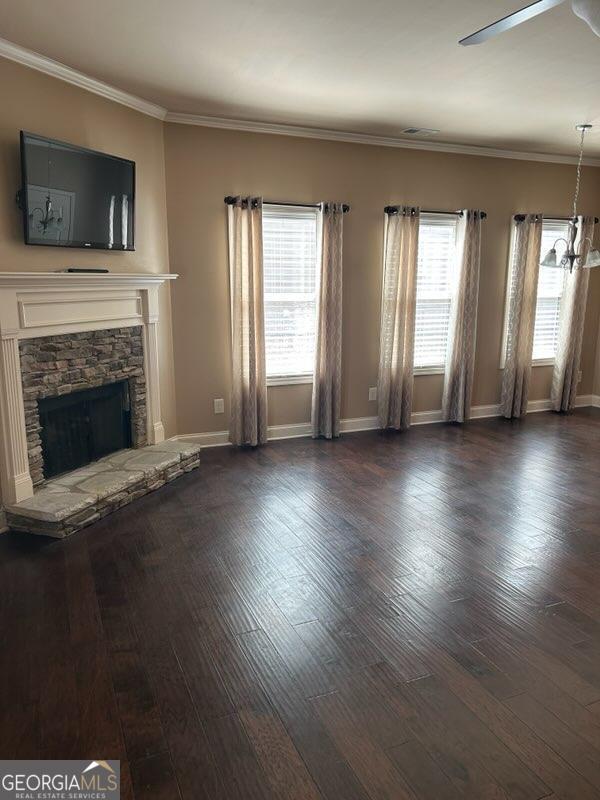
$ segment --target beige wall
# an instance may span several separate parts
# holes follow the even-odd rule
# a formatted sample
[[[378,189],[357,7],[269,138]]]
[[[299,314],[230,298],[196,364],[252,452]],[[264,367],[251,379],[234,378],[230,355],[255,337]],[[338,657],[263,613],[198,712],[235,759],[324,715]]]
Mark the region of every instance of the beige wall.
[[[162,122],[43,74],[0,58],[0,85],[2,89],[0,108],[0,271],[48,271],[70,266],[105,266],[116,272],[169,272],[166,214],[163,130]],[[125,253],[24,245],[21,216],[14,200],[20,181],[19,133],[21,129],[136,160],[136,251]],[[161,393],[162,414],[167,436],[176,433],[176,416],[170,294],[166,286],[161,291],[160,353],[162,378]],[[0,532],[5,525],[0,504]]]
[[[352,208],[344,221],[343,418],[374,416],[377,403],[368,401],[368,388],[377,382],[383,219],[383,206],[406,201],[427,208],[454,209],[463,207],[480,208],[489,212],[484,224],[474,405],[498,403],[501,375],[499,368],[511,216],[516,212],[533,211],[567,215],[574,182],[574,166],[407,150],[210,129],[167,123],[165,145],[171,268],[182,276],[173,289],[173,309],[178,423],[180,434],[226,429],[227,415],[213,415],[212,398],[229,397],[229,326],[225,210],[222,198],[227,194],[259,194],[268,199],[305,202],[326,199],[348,202]],[[269,424],[307,422],[310,415],[310,385],[269,388]],[[587,314],[580,395],[592,392],[600,299],[600,270],[593,271]],[[435,410],[441,407],[442,375],[416,377],[414,411]],[[580,207],[582,213],[600,214],[600,185],[597,168],[584,169]],[[549,398],[551,367],[535,367],[530,399]]]
[[[164,272],[170,269],[182,274],[172,290],[172,305],[166,288],[162,293],[161,357],[163,417],[168,434],[226,429],[227,415],[213,415],[212,398],[229,398],[229,326],[224,195],[230,193],[256,193],[272,199],[310,201],[328,198],[351,203],[353,209],[345,219],[344,354],[343,418],[374,415],[376,404],[368,401],[368,387],[376,384],[377,376],[383,205],[405,201],[438,208],[479,207],[489,212],[484,232],[474,404],[486,404],[498,401],[500,378],[499,363],[510,218],[515,211],[539,210],[567,215],[574,177],[573,167],[521,161],[464,156],[225,131],[163,123],[25,67],[0,58],[0,80],[4,90],[0,126],[0,270],[47,270],[72,265],[105,265],[116,271]],[[13,201],[19,182],[18,132],[21,128],[131,158],[137,162],[136,252],[126,253],[29,247],[23,244],[20,215]],[[600,305],[600,270],[593,273],[587,314],[581,394],[600,391],[600,365],[594,376]],[[269,388],[270,424],[302,423],[309,419],[310,385]],[[415,411],[439,409],[442,386],[441,376],[416,377]],[[584,170],[581,211],[600,213],[600,183],[597,169]],[[548,397],[551,371],[548,367],[535,369],[531,399]],[[165,171],[167,177],[168,243],[165,200]],[[171,340],[171,304],[173,321],[174,351]]]
[[[0,113],[0,271],[48,271],[70,266],[105,266],[115,272],[169,272],[166,214],[163,134],[162,122],[51,77],[0,58],[0,83],[2,90]],[[22,219],[14,201],[20,181],[19,133],[21,129],[136,160],[136,252],[110,252],[23,245]],[[162,413],[167,435],[176,433],[176,416],[169,288],[161,289],[160,343],[162,382],[161,393]]]

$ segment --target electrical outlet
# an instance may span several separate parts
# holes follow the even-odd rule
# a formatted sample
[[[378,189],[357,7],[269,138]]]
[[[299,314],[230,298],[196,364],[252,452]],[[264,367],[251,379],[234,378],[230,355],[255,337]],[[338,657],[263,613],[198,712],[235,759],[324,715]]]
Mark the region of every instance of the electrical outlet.
[[[377,387],[371,387],[369,388],[368,397],[369,401],[375,401],[377,398]]]
[[[582,372],[583,371],[579,370],[577,376],[577,383],[580,383],[582,379]]]
[[[217,414],[223,414],[224,412],[224,401],[223,397],[218,399],[214,399],[214,413]]]

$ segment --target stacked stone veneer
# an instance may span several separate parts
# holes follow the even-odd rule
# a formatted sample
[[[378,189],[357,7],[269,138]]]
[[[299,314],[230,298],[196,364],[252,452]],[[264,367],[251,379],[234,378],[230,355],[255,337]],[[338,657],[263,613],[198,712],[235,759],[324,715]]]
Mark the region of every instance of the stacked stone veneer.
[[[29,466],[34,486],[44,482],[42,445],[40,435],[41,430],[38,405],[40,399],[92,388],[127,379],[129,384],[133,447],[138,448],[146,445],[146,385],[144,371],[142,328],[138,326],[106,330],[92,331],[22,340],[19,345],[21,366]]]

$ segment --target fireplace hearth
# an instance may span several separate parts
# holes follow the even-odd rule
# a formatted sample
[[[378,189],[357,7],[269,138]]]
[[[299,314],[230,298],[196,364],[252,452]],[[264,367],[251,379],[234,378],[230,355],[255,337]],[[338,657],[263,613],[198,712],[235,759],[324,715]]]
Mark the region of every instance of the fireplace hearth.
[[[62,538],[90,525],[105,516],[197,468],[200,462],[200,445],[177,441],[165,441],[158,444],[136,449],[127,449],[114,453],[86,466],[50,480],[30,498],[7,507],[7,522],[13,530],[45,535],[56,538]]]

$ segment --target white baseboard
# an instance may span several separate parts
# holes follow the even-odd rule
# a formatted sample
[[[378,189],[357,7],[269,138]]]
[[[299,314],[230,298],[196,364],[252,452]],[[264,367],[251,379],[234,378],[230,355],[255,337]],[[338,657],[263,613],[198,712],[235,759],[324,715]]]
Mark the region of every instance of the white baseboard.
[[[342,419],[340,422],[340,432],[343,433],[365,431],[378,429],[379,425],[377,416],[371,417],[356,418]]]
[[[204,447],[225,446],[231,444],[228,440],[228,430],[214,432],[183,434],[172,437],[173,440],[189,441]],[[307,437],[311,437],[312,429],[310,423],[299,423],[287,425],[268,426],[268,440],[276,440]],[[344,433],[374,430],[378,429],[378,417],[369,417],[342,419],[340,423],[340,432]],[[427,411],[415,412],[411,415],[411,426],[438,423],[442,422],[442,410]],[[473,406],[471,412],[471,419],[477,419],[495,417],[500,415],[500,404]],[[578,396],[575,403],[576,407],[600,407],[600,395],[591,394]],[[547,411],[553,409],[550,399],[539,400],[529,401],[528,406],[528,413],[533,413]]]
[[[176,435],[170,438],[178,441],[189,442],[200,445],[202,447],[208,447],[225,446],[230,445],[228,438],[230,433],[226,430],[222,431],[185,434]]]
[[[175,440],[192,442],[203,447],[225,446],[230,444],[228,430],[214,432],[182,434],[170,438]],[[311,437],[312,433],[312,427],[310,422],[275,426],[268,426],[268,439],[273,441],[284,439]],[[341,420],[340,425],[340,431],[344,433],[378,429],[377,417],[358,418]]]
[[[312,433],[312,427],[310,422],[306,423],[302,423],[276,426],[268,426],[268,440],[275,440],[293,438],[309,437]]]
[[[588,395],[581,395],[577,397],[575,404],[576,407],[600,407],[600,395],[590,394]]]
[[[496,417],[500,415],[500,404],[493,404],[491,405],[485,405],[475,406],[471,408],[471,419]]]
[[[442,410],[433,410],[431,411],[413,412],[411,415],[411,426],[437,423],[442,422]]]
[[[550,399],[543,400],[529,401],[527,408],[527,413],[532,413],[552,410],[552,404]]]
[[[440,410],[417,412],[413,412],[411,416],[411,426],[443,422],[442,410]],[[486,405],[476,406],[471,408],[471,419],[495,417],[500,415],[500,406],[497,404],[493,405]]]

